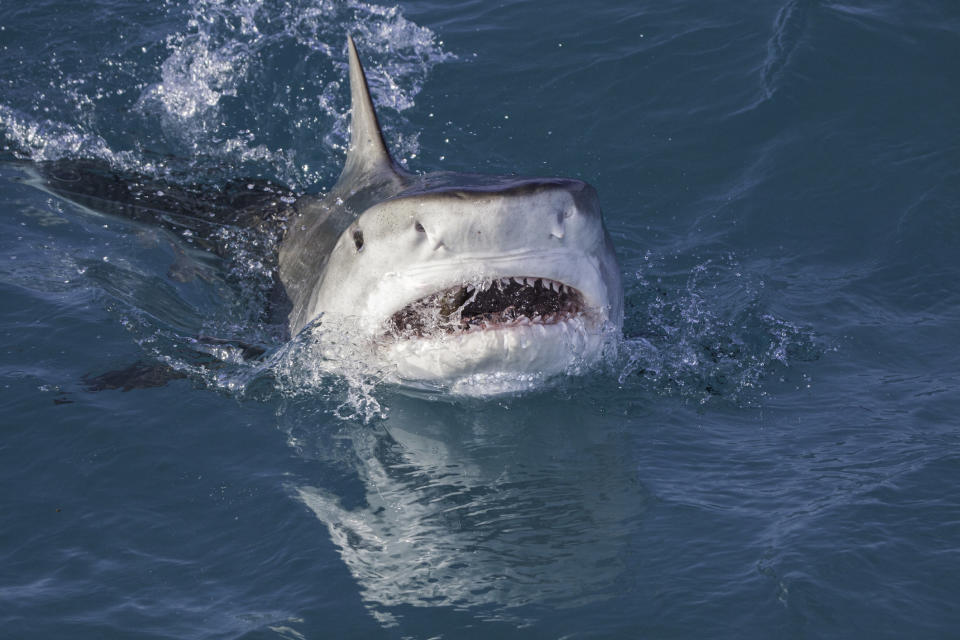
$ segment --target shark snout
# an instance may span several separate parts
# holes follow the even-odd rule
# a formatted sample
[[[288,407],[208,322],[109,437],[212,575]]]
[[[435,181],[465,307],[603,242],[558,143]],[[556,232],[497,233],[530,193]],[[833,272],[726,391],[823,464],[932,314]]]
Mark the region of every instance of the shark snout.
[[[614,292],[620,289],[615,257],[592,189],[580,182],[514,181],[510,187],[494,191],[444,191],[406,195],[377,205],[362,215],[352,228],[353,237],[363,237],[363,249],[346,240],[328,267],[328,286],[324,295],[344,300],[332,308],[365,307],[363,314],[378,321],[416,300],[471,283],[481,285],[505,278],[542,279],[574,288],[589,308],[615,317],[620,304]]]
[[[434,251],[438,251],[446,248],[443,238],[445,234],[444,233],[443,225],[440,224],[428,223],[429,230],[418,219],[414,223],[414,228],[417,233],[422,235],[422,241],[426,242],[427,246]]]
[[[432,198],[424,202],[397,202],[378,220],[370,220],[372,224],[384,223],[405,239],[410,252],[422,254],[476,254],[521,251],[549,251],[562,248],[584,252],[600,249],[605,236],[600,216],[581,209],[570,195],[560,190],[557,194],[541,194],[511,197],[486,194],[474,197]],[[401,229],[395,229],[398,220],[402,220]]]

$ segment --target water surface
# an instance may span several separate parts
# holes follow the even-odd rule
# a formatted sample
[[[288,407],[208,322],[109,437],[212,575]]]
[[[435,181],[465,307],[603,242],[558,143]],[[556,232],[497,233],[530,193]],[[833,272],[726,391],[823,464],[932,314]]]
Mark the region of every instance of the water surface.
[[[2,411],[0,450],[0,623],[11,637],[131,638],[950,637],[959,626],[960,504],[952,488],[960,477],[960,285],[960,12],[951,2],[755,2],[709,6],[695,2],[362,2],[358,0],[97,2],[0,2],[0,376]],[[237,180],[268,179],[301,193],[327,190],[340,172],[347,135],[346,34],[359,41],[388,143],[408,169],[574,176],[596,185],[623,271],[627,314],[619,356],[597,370],[530,394],[480,401],[410,394],[355,372],[326,374],[272,334],[265,318],[272,237],[226,227],[224,259],[202,252],[191,238],[100,215],[25,184],[29,162],[85,157],[174,185],[218,186]],[[136,364],[167,364],[184,375],[165,384],[91,391],[100,375]],[[267,359],[244,359],[236,341],[267,349]],[[199,335],[223,340],[217,349],[197,343]]]

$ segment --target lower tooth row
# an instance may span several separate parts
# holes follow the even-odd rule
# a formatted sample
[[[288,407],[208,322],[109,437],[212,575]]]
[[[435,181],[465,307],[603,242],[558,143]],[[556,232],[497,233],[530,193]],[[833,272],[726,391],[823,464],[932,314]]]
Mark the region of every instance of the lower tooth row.
[[[472,322],[466,320],[464,329],[468,331],[473,328],[480,327],[484,329],[499,325],[504,325],[508,326],[515,325],[527,326],[533,324],[551,324],[570,319],[573,314],[569,312],[560,312],[543,315],[535,314],[532,318],[524,315],[509,319],[497,320],[493,320],[486,318],[478,319]]]

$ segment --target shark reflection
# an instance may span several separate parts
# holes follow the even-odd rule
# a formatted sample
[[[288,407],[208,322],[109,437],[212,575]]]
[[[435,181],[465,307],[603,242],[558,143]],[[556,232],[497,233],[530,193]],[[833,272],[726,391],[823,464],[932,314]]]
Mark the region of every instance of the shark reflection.
[[[377,427],[358,426],[341,435],[349,442],[351,466],[363,484],[363,496],[352,502],[317,487],[297,487],[298,496],[326,526],[371,613],[384,624],[392,624],[410,607],[444,607],[470,611],[479,619],[523,622],[532,607],[564,608],[580,606],[615,596],[624,574],[631,533],[646,508],[647,493],[639,483],[622,433],[574,403],[529,399],[509,405],[460,406],[401,397],[390,399],[390,418]]]

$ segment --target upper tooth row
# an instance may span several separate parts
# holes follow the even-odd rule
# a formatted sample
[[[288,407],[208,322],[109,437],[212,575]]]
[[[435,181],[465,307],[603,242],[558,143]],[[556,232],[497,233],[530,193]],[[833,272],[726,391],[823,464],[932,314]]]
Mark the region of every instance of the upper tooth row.
[[[541,281],[543,288],[549,288],[558,293],[563,293],[567,291],[568,287],[556,281],[546,279],[517,277],[505,277],[496,281],[502,286],[507,286],[512,283],[534,287],[536,282]],[[468,287],[468,292],[474,288]]]

